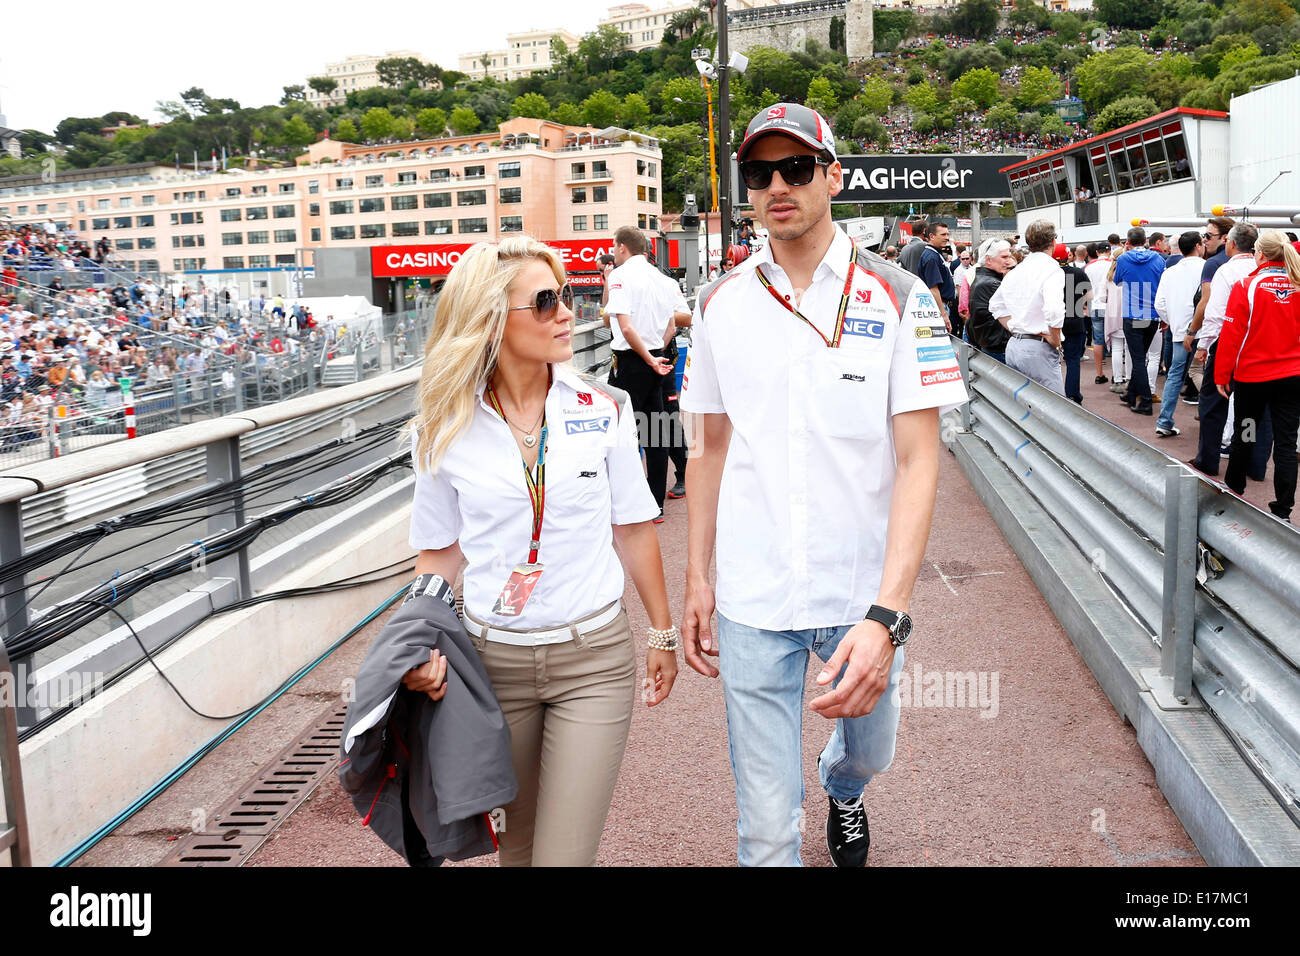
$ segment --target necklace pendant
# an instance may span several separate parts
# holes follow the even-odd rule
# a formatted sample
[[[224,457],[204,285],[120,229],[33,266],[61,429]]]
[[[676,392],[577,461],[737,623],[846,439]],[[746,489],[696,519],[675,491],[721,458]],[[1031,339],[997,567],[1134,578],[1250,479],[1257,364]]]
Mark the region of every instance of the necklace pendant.
[[[537,444],[537,439],[532,434],[523,436],[523,442],[526,447],[531,448]]]

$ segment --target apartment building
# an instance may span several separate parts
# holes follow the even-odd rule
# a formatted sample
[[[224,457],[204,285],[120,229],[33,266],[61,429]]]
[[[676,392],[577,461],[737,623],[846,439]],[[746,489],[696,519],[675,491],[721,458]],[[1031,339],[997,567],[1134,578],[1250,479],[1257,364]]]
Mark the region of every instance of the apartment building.
[[[698,8],[698,3],[686,0],[654,9],[642,3],[626,3],[608,8],[607,16],[598,21],[597,27],[612,26],[627,37],[626,50],[638,51],[658,46],[674,15],[683,12]],[[729,0],[728,7],[729,12],[777,5],[781,0]]]
[[[336,80],[338,85],[332,93],[324,95],[307,86],[306,90],[307,102],[314,106],[325,107],[344,104],[347,93],[381,86],[376,64],[385,59],[414,58],[423,63],[432,64],[423,54],[408,50],[397,50],[378,55],[362,54],[348,56],[344,60],[326,64],[325,71],[311,76],[324,76]]]
[[[506,35],[506,47],[496,50],[481,51],[459,54],[457,70],[475,78],[488,77],[505,82],[539,71],[549,69],[553,63],[551,55],[551,41],[558,36],[570,50],[575,48],[580,38],[566,29],[535,29]]]
[[[192,172],[159,167],[121,179],[0,186],[0,219],[70,228],[92,242],[106,236],[127,270],[171,273],[269,269],[312,265],[313,249],[410,243],[477,242],[525,232],[543,240],[603,239],[625,224],[656,231],[662,211],[661,153],[654,138],[614,128],[601,131],[518,117],[480,135],[369,146],[326,140],[314,144],[294,167],[248,171]]]

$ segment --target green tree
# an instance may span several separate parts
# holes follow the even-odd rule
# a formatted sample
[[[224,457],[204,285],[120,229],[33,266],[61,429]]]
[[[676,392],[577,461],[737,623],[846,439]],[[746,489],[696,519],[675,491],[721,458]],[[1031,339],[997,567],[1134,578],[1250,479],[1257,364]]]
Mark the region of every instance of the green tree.
[[[1081,63],[1076,72],[1079,95],[1093,110],[1097,110],[1130,91],[1143,89],[1154,62],[1152,56],[1137,48],[1125,47],[1093,55]]]
[[[987,108],[999,99],[999,76],[985,67],[968,71],[952,84],[952,95],[970,100],[982,108]]]
[[[661,110],[663,114],[680,122],[693,119],[698,120],[703,112],[704,92],[698,81],[683,77],[672,77],[664,85],[660,93]]]
[[[950,21],[951,29],[962,36],[981,38],[988,36],[996,30],[1000,14],[1000,4],[995,0],[961,0]]]
[[[318,76],[316,77],[310,77],[306,83],[309,87],[322,96],[328,96],[334,92],[338,86],[337,80],[331,77],[325,76]]]
[[[859,96],[869,112],[879,117],[886,115],[892,104],[894,91],[892,85],[880,77],[872,77],[867,79]]]
[[[1014,105],[1008,102],[1002,102],[989,109],[984,116],[984,124],[990,128],[1003,132],[1009,132],[1016,128],[1018,123],[1018,115]]]
[[[945,76],[952,81],[969,70],[979,68],[986,68],[997,74],[1003,73],[1007,68],[1007,58],[996,48],[985,43],[975,43],[953,51],[945,64]]]
[[[934,117],[929,114],[923,112],[919,112],[914,115],[912,123],[912,127],[917,133],[925,134],[934,130],[936,123]]]
[[[1099,113],[1093,123],[1094,132],[1102,133],[1143,120],[1159,112],[1159,108],[1155,101],[1146,96],[1129,96],[1114,100]]]
[[[283,87],[283,95],[280,101],[280,105],[287,105],[294,102],[300,102],[305,101],[306,97],[304,85],[296,84]]]
[[[412,85],[421,87],[436,80],[441,74],[441,69],[433,64],[427,64],[414,57],[381,58],[376,64],[376,69],[381,85],[397,89]]]
[[[1117,29],[1146,29],[1155,25],[1160,19],[1163,13],[1163,4],[1157,0],[1144,0],[1144,2],[1133,2],[1133,0],[1094,0],[1093,7],[1097,16],[1108,25]]]
[[[805,105],[819,112],[823,116],[833,116],[839,104],[837,96],[829,80],[825,77],[820,75],[815,77],[810,81],[805,99]]]
[[[579,41],[577,49],[577,57],[586,64],[588,74],[597,75],[615,68],[620,57],[626,47],[628,36],[609,24],[604,24],[594,31],[583,36]]]
[[[315,139],[315,133],[301,116],[292,116],[280,131],[280,138],[289,147],[305,147],[311,144]]]
[[[349,118],[345,117],[339,121],[334,131],[332,138],[338,141],[355,143],[358,142],[360,137],[355,123]]]
[[[934,87],[928,82],[923,82],[909,88],[904,97],[904,101],[916,113],[934,114],[938,108],[938,94]]]
[[[585,123],[599,129],[611,126],[615,123],[619,106],[619,100],[613,93],[605,89],[601,89],[594,92],[584,100],[581,106],[582,116]]]
[[[831,19],[829,29],[829,45],[832,51],[843,53],[846,49],[845,19],[834,15]]]
[[[1016,102],[1024,109],[1035,109],[1061,97],[1062,84],[1053,71],[1045,67],[1027,67],[1020,81]]]
[[[752,91],[769,89],[776,95],[777,101],[794,102],[802,98],[805,94],[814,72],[793,56],[771,47],[759,45],[745,51],[750,61],[744,76]]]
[[[545,96],[536,92],[530,92],[515,98],[511,110],[513,116],[540,119],[546,119],[551,113],[551,107]]]
[[[1253,41],[1243,46],[1238,46],[1223,54],[1219,62],[1220,73],[1239,69],[1249,61],[1260,57],[1262,51]]]
[[[452,110],[449,119],[449,125],[457,135],[468,135],[477,131],[481,122],[477,114],[472,110],[462,105]]]
[[[573,126],[581,126],[583,122],[581,109],[575,104],[570,102],[565,102],[560,104],[555,110],[552,116],[553,121],[564,125]]]
[[[386,107],[372,107],[361,117],[361,130],[367,142],[376,142],[392,137],[395,132],[395,117]]]
[[[1009,17],[1010,23],[1016,28],[1027,27],[1041,30],[1046,28],[1050,22],[1050,15],[1046,8],[1033,0],[1015,0],[1014,8]]]
[[[417,112],[415,118],[416,125],[420,132],[427,137],[434,138],[442,136],[447,128],[447,114],[440,108],[426,108]]]
[[[1056,114],[1052,113],[1044,117],[1042,123],[1040,131],[1041,135],[1062,138],[1069,136],[1071,131],[1069,125]]]
[[[624,97],[618,109],[617,120],[624,127],[630,129],[636,129],[644,127],[650,118],[650,108],[645,96],[640,93],[633,92]]]

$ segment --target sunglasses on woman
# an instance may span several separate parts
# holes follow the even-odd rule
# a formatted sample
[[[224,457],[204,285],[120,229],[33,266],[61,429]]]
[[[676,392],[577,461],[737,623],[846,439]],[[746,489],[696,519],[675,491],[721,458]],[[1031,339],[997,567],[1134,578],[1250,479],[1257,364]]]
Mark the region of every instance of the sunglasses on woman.
[[[803,154],[786,157],[778,161],[749,160],[738,163],[740,174],[749,189],[760,190],[768,188],[771,182],[773,171],[779,171],[784,182],[790,186],[802,186],[811,182],[817,166],[829,167],[830,162],[813,155]]]
[[[507,311],[530,309],[535,310],[537,321],[542,322],[554,320],[560,302],[562,301],[567,309],[572,310],[574,299],[573,289],[570,284],[565,284],[560,290],[544,289],[538,291],[533,301],[530,305],[511,307]]]

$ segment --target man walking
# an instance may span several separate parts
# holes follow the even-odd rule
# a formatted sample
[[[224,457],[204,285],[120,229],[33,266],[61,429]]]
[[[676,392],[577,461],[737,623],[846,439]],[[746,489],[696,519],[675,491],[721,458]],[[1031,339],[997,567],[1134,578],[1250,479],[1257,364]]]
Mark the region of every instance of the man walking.
[[[870,841],[862,789],[892,761],[899,715],[896,687],[912,622],[906,614],[928,537],[937,486],[939,410],[968,399],[934,296],[915,277],[871,254],[860,253],[831,220],[831,201],[844,185],[830,124],[806,106],[782,103],[763,109],[751,120],[737,155],[740,173],[769,235],[768,246],[698,294],[682,409],[691,414],[694,458],[688,471],[688,568],[683,634],[687,662],[706,677],[722,674],[738,810],[739,862],[743,865],[798,865],[801,840],[803,691],[810,650],[827,663],[816,681],[834,688],[809,703],[814,713],[836,724],[819,762],[819,781],[828,796],[827,842],[837,866],[864,866]],[[718,641],[709,634],[716,596],[708,574],[716,541]],[[717,669],[702,655],[719,655]]]
[[[647,243],[644,234],[633,226],[623,226],[616,231],[614,242],[615,267],[608,279],[609,297],[606,306],[612,336],[611,347],[615,360],[609,383],[629,393],[634,410],[645,424],[640,438],[645,457],[649,487],[661,511],[655,522],[663,522],[662,510],[666,492],[668,445],[661,434],[666,418],[660,377],[673,373],[673,363],[663,355],[667,330],[678,318],[689,319],[689,313],[679,306],[681,293],[675,282],[655,269],[646,258]]]
[[[1094,384],[1105,384],[1108,380],[1104,373],[1104,360],[1106,353],[1106,340],[1105,323],[1107,304],[1108,275],[1112,262],[1109,243],[1091,243],[1087,246],[1089,261],[1084,270],[1089,282],[1092,294],[1090,305],[1091,333],[1096,374]]]
[[[967,325],[968,338],[971,343],[996,360],[1005,363],[1006,346],[1011,335],[990,312],[990,300],[999,287],[1004,277],[1016,264],[1009,243],[1000,239],[990,239],[981,245],[979,262],[970,290],[970,319]]]
[[[990,312],[1012,335],[1006,349],[1006,364],[1059,395],[1064,395],[1060,347],[1065,314],[1065,274],[1050,253],[1056,242],[1055,226],[1049,220],[1036,220],[1027,227],[1024,240],[1029,252],[1022,262],[1008,273],[990,301]]]
[[[1155,309],[1172,334],[1173,350],[1170,367],[1166,377],[1160,412],[1156,424],[1156,433],[1161,437],[1172,437],[1181,433],[1174,423],[1174,415],[1184,376],[1191,354],[1185,345],[1185,338],[1195,310],[1194,302],[1204,262],[1202,257],[1206,242],[1196,230],[1181,233],[1178,239],[1180,258],[1175,265],[1166,269],[1162,276],[1157,290]]]

